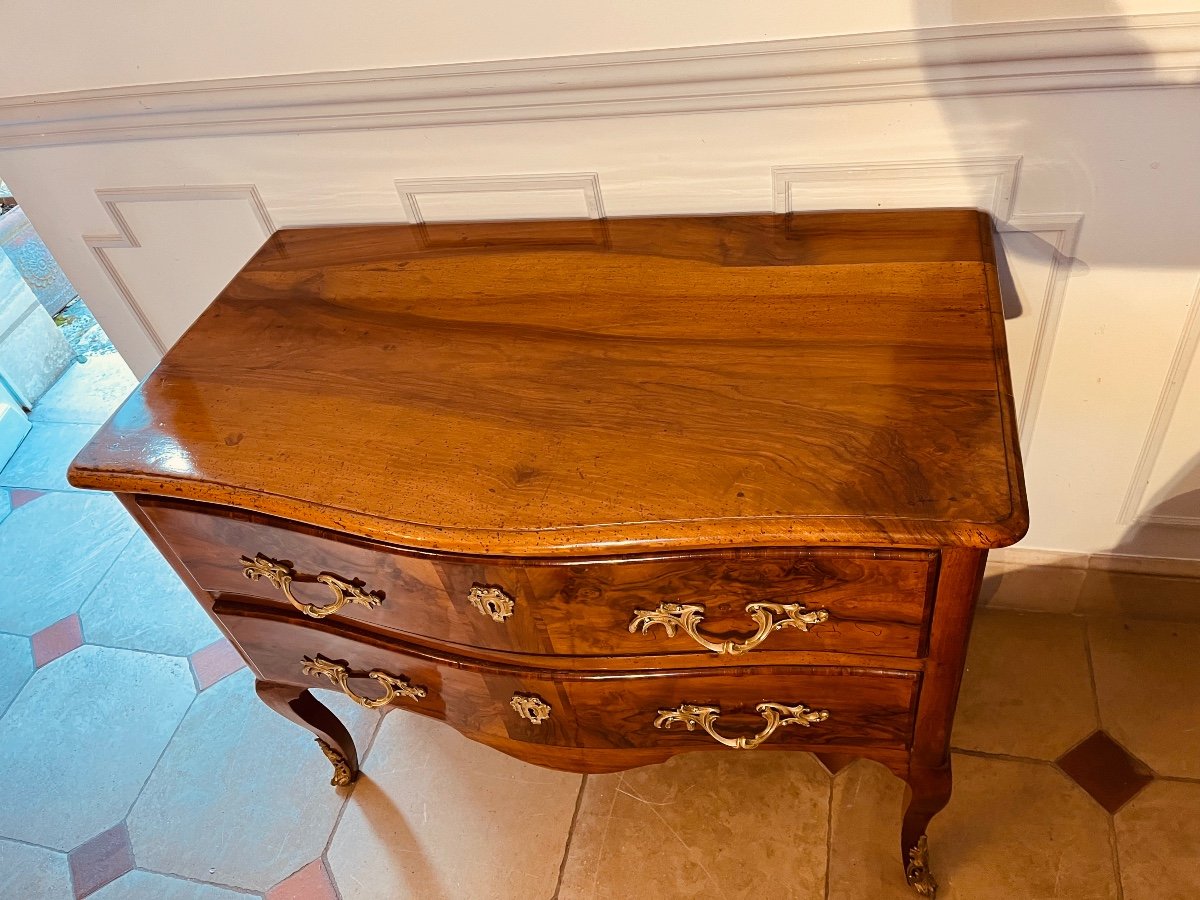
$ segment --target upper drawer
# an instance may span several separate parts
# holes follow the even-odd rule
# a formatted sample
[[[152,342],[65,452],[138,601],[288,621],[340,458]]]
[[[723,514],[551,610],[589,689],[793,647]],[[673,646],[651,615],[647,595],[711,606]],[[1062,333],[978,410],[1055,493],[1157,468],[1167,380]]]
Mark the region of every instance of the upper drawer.
[[[833,651],[905,657],[922,656],[937,556],[934,552],[812,549],[751,550],[583,560],[517,560],[429,555],[366,542],[302,525],[236,511],[142,498],[140,505],[204,589],[296,604],[312,617],[335,615],[410,634],[469,646],[537,654],[598,655],[713,653],[735,657],[772,651]]]

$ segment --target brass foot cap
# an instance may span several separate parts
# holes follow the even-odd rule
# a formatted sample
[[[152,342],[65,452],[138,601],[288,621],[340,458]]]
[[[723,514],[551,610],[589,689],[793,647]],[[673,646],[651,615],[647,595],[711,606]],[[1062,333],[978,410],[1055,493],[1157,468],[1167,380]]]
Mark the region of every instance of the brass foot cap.
[[[929,867],[927,837],[922,835],[915,846],[909,849],[905,873],[907,882],[919,896],[932,898],[936,897],[937,885]]]
[[[351,770],[344,756],[322,739],[317,738],[316,742],[333,767],[334,771],[330,784],[336,787],[348,786],[355,780],[357,772]]]

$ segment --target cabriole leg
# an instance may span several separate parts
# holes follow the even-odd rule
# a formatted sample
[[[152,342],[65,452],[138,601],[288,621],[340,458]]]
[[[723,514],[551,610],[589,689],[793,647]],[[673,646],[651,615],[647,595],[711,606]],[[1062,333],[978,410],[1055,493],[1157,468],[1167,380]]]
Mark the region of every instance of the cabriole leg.
[[[281,715],[313,733],[321,750],[333,766],[334,773],[330,783],[335,786],[346,786],[354,781],[359,771],[357,752],[350,734],[340,720],[305,688],[293,685],[256,680],[256,692],[263,702]]]
[[[930,868],[926,833],[930,821],[948,802],[951,794],[952,778],[949,762],[945,766],[934,769],[913,767],[907,776],[906,807],[902,822],[901,837],[901,852],[905,865],[905,874],[908,884],[922,897],[935,897],[937,885]]]

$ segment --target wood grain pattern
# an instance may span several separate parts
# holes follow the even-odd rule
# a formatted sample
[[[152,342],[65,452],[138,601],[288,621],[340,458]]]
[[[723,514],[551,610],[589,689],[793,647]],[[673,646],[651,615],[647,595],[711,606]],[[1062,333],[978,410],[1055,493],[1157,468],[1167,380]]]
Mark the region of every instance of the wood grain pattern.
[[[355,540],[323,530],[214,507],[202,507],[171,501],[143,500],[141,508],[205,590],[286,603],[280,591],[265,579],[250,581],[243,576],[242,557],[262,556],[286,562],[309,580],[292,586],[299,600],[321,606],[329,602],[330,592],[313,578],[324,573],[359,582],[385,599],[377,608],[347,605],[335,615],[378,627],[476,648],[581,656],[708,653],[682,631],[669,638],[661,627],[631,634],[628,627],[636,612],[668,601],[705,606],[704,632],[741,639],[755,630],[745,607],[751,602],[804,603],[810,609],[828,609],[831,619],[804,632],[790,628],[773,633],[752,655],[781,651],[830,651],[916,658],[924,651],[926,612],[936,571],[936,555],[927,551],[833,549],[733,550],[627,558],[517,560],[424,554]],[[497,623],[468,604],[468,592],[475,585],[501,588],[516,600],[511,618]]]
[[[366,697],[382,693],[365,673],[376,668],[427,688],[423,700],[398,700],[395,706],[444,720],[460,731],[516,742],[590,749],[654,748],[676,752],[721,748],[709,735],[677,727],[667,730],[652,727],[659,710],[687,703],[721,705],[721,733],[753,735],[764,722],[754,707],[765,700],[831,710],[829,720],[809,728],[783,728],[770,738],[771,747],[869,748],[903,749],[910,741],[918,676],[911,672],[823,667],[744,666],[716,671],[660,670],[650,674],[639,670],[590,674],[573,671],[567,658],[559,671],[531,671],[510,666],[482,664],[472,659],[381,639],[348,624],[314,623],[296,613],[217,604],[217,614],[270,682],[329,688],[327,679],[301,674],[301,659],[318,655],[347,664],[357,676],[351,686]],[[508,704],[515,693],[537,695],[553,708],[549,720],[536,726],[521,718]]]
[[[278,232],[248,264],[76,460],[69,475],[75,485],[228,504],[418,549],[505,555],[579,555],[732,546],[831,544],[996,547],[1021,537],[1026,523],[988,221],[973,210],[916,212],[609,220],[601,243],[555,238],[572,230],[560,222],[314,229]]]
[[[782,728],[763,746],[814,751],[835,766],[856,755],[883,762],[910,787],[901,829],[902,852],[911,851],[950,796],[949,734],[987,548],[1019,539],[1028,522],[992,239],[986,215],[964,210],[315,229],[281,232],[268,242],[73,463],[73,484],[115,491],[252,668],[263,700],[343,754],[351,771],[357,756],[348,732],[307,690],[331,684],[301,670],[301,659],[318,655],[351,666],[355,690],[377,697],[376,667],[426,687],[426,697],[397,703],[522,760],[570,771],[603,772],[660,762],[680,752],[727,749],[702,731],[654,728],[658,711],[691,704],[720,706],[722,735],[755,735],[764,723],[754,706],[767,701],[830,710],[827,722]],[[703,605],[705,635],[738,639],[749,635],[748,602],[802,603],[832,615],[806,632],[783,628],[745,656],[718,656],[682,633],[629,633],[632,616],[666,602]],[[331,596],[315,577],[328,574],[384,595],[382,607],[347,606],[325,619],[304,618],[269,581],[247,581],[240,558],[261,555],[294,568],[300,601],[323,605]],[[499,623],[468,606],[471,588],[500,588],[515,600],[513,615]],[[509,706],[514,694],[535,695],[553,708],[549,721],[532,725]]]

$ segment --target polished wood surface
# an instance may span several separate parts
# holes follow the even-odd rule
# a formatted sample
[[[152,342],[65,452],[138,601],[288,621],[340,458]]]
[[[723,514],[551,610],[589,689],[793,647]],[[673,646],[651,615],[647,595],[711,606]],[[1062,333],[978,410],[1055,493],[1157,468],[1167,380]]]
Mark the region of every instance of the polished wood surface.
[[[766,700],[830,710],[829,720],[806,728],[781,728],[769,741],[776,748],[905,748],[911,740],[917,674],[898,670],[833,667],[742,666],[733,671],[658,670],[651,679],[638,669],[591,674],[574,671],[568,658],[561,660],[561,669],[535,672],[517,667],[480,663],[469,658],[386,640],[344,623],[313,623],[292,612],[218,603],[216,613],[268,682],[302,682],[309,687],[330,688],[329,680],[300,673],[304,657],[321,656],[347,665],[355,675],[352,688],[368,698],[382,693],[365,673],[377,669],[424,687],[428,693],[422,700],[397,700],[396,706],[446,721],[465,733],[481,733],[520,744],[545,744],[581,748],[663,748],[678,752],[722,748],[704,732],[653,727],[658,711],[687,703],[721,705],[721,732],[750,735],[763,726],[754,706]],[[509,705],[514,694],[533,694],[551,705],[550,719],[536,726],[521,718]]]
[[[1026,522],[989,222],[974,210],[609,220],[582,238],[577,223],[524,223],[307,229],[280,232],[263,247],[76,460],[69,476],[76,486],[174,496],[244,508],[418,549],[505,555],[582,555],[675,549],[836,543],[869,546],[999,546],[1022,536]]]
[[[247,580],[242,559],[261,556],[286,562],[301,577],[292,592],[303,602],[323,607],[331,595],[314,577],[329,573],[379,594],[383,601],[375,608],[351,604],[340,609],[339,616],[400,632],[473,647],[580,656],[634,654],[707,653],[682,630],[670,638],[661,626],[630,632],[629,625],[639,610],[655,610],[664,601],[704,607],[703,632],[729,639],[743,639],[756,630],[745,607],[754,602],[801,603],[809,610],[827,610],[830,619],[803,631],[791,627],[774,632],[750,654],[778,651],[831,651],[910,657],[923,654],[927,610],[936,573],[936,555],[927,551],[833,549],[733,550],[587,559],[513,559],[425,554],[352,539],[336,533],[218,507],[199,507],[174,501],[145,500],[141,507],[206,591],[245,595],[282,603],[288,600],[267,579]],[[467,597],[473,586],[498,587],[513,599],[513,614],[499,623],[470,605]]]
[[[719,736],[751,739],[769,724],[759,704],[829,710],[828,720],[776,728],[762,746],[814,751],[826,759],[874,758],[908,783],[900,840],[910,884],[932,897],[924,833],[951,793],[949,737],[986,550],[1020,538],[1027,520],[990,225],[983,214],[963,210],[296,230],[268,242],[74,462],[73,484],[114,491],[253,669],[262,701],[316,735],[340,785],[358,773],[350,734],[310,691],[335,685],[303,659],[347,667],[345,689],[379,699],[391,674],[426,690],[393,704],[443,721],[472,739],[538,765],[578,772],[620,771],[695,750],[730,750],[702,728],[655,728],[656,717],[685,704],[720,707]],[[695,629],[629,626],[666,603],[703,609]],[[754,625],[748,607],[761,602],[821,614],[802,629],[772,617]],[[550,706],[550,718],[535,725],[511,705],[515,694]],[[758,643],[738,656],[721,651],[753,636]]]

